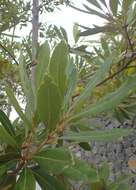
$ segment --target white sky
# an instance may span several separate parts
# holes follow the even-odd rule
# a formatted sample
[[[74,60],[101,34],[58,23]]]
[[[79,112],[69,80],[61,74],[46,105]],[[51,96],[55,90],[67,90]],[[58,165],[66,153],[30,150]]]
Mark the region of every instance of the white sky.
[[[44,22],[48,24],[54,24],[58,26],[61,26],[66,29],[67,33],[68,33],[69,41],[71,44],[73,41],[72,36],[72,30],[74,23],[77,23],[86,26],[91,27],[93,24],[100,25],[102,24],[103,20],[96,16],[91,15],[80,12],[74,9],[67,6],[62,5],[60,8],[61,10],[56,9],[53,13],[48,13],[41,16],[40,15],[40,19],[44,24]],[[25,35],[29,35],[29,34],[31,30],[31,25],[27,27],[23,27],[20,31],[20,29],[16,31],[16,35],[17,34],[24,37]],[[83,4],[85,4],[88,2],[85,0],[73,0],[73,1],[76,7],[83,8]]]

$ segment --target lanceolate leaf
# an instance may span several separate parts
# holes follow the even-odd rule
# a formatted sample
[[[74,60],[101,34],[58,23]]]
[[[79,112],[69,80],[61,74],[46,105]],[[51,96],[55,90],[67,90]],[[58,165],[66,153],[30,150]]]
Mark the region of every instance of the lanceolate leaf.
[[[65,93],[66,87],[66,82],[67,84],[66,77],[66,69],[68,62],[68,48],[65,42],[63,41],[57,45],[53,52],[50,62],[49,70],[51,75],[55,82],[58,86],[62,96],[63,97]]]
[[[20,175],[20,176],[16,184],[15,189],[16,190],[35,190],[36,185],[35,180],[35,179],[32,173],[29,169],[25,168]]]
[[[51,131],[55,128],[57,123],[59,119],[61,106],[61,100],[60,93],[57,86],[56,85],[52,80],[51,77],[50,77],[46,75],[43,83],[40,88],[38,92],[37,105],[38,114],[41,121],[44,122],[45,126]]]
[[[45,171],[55,173],[62,173],[64,169],[70,167],[68,166],[72,165],[72,157],[68,150],[61,148],[51,148],[53,149],[48,149],[45,151],[41,152],[36,155],[35,155],[33,159],[38,162],[38,163],[40,167],[45,169]]]
[[[14,128],[13,127],[10,121],[6,115],[1,109],[0,111],[0,121],[3,126],[8,133],[12,136],[16,135],[15,134]]]
[[[104,162],[100,168],[99,169],[99,173],[98,171],[99,178],[104,180],[106,182],[108,180],[110,173],[110,171],[108,163]]]
[[[67,92],[65,97],[64,100],[64,107],[67,107],[70,102],[71,100],[72,102],[72,96],[77,83],[77,71],[74,67],[73,70],[70,75],[69,77],[68,86]]]
[[[107,19],[107,16],[104,14],[100,12],[93,9],[92,9],[86,5],[84,3],[84,7],[88,10],[90,14],[101,17],[101,18],[106,19]]]
[[[96,26],[93,28],[88,28],[88,29],[84,31],[79,34],[81,36],[87,36],[100,33],[113,32],[113,25],[112,27],[108,25],[104,25],[106,26]],[[115,27],[114,30],[115,32]]]
[[[3,166],[0,166],[0,177],[6,172],[7,168],[5,165],[1,165]]]
[[[38,51],[37,62],[35,74],[35,78],[36,88],[38,90],[44,78],[45,74],[47,70],[48,64],[49,66],[50,52],[50,48],[48,42],[46,42],[40,46]]]
[[[86,161],[80,160],[76,158],[74,158],[74,164],[69,167],[70,168],[66,168],[63,170],[63,174],[71,179],[76,180],[85,180],[83,181],[87,180],[92,181],[90,182],[97,181],[98,179],[98,177],[96,169],[87,164]]]
[[[34,156],[34,160],[38,162],[39,164],[39,166],[42,170],[56,174],[60,174],[68,177],[75,180],[82,180],[89,179],[93,181],[97,180],[97,173],[95,169],[90,167],[87,163],[78,159],[77,159],[71,155],[68,150],[61,148],[55,148],[53,149],[49,149]]]
[[[75,132],[69,132],[64,136],[59,138],[61,139],[70,140],[80,142],[98,141],[107,141],[105,142],[117,140],[119,138],[123,136],[126,136],[133,132],[131,130],[123,129],[110,129],[112,130],[96,131],[86,131],[77,133]]]
[[[17,150],[13,152],[9,152],[4,154],[0,156],[0,165],[7,165],[5,164],[11,161],[11,160],[15,160],[19,159],[20,156],[18,152],[17,151]]]
[[[19,147],[18,146],[17,143],[13,137],[14,136],[12,136],[8,133],[4,127],[0,126],[0,140],[5,143],[6,143],[15,148]]]
[[[114,0],[110,0],[110,8],[114,16],[118,15],[117,14],[118,6],[119,1],[117,0],[112,1]]]
[[[100,0],[102,4],[106,7],[107,7],[106,1],[104,0]]]
[[[100,5],[97,0],[87,0],[88,2],[100,9],[102,9]]]
[[[122,177],[117,178],[117,180],[113,182],[109,185],[108,184],[108,189],[115,190],[121,190],[117,188],[119,188],[121,184],[128,184],[128,180],[135,176],[136,175],[129,173],[131,174],[125,175],[120,176]]]
[[[39,168],[34,170],[33,171],[34,175],[39,185],[41,186],[42,190],[46,189],[49,190],[66,190],[66,189],[62,183],[55,177],[48,174],[46,170],[43,168]]]
[[[79,113],[72,116],[70,120],[80,119],[89,116],[95,116],[103,112],[105,112],[109,111],[113,109],[117,106],[118,106],[121,101],[127,96],[132,89],[136,88],[136,84],[135,79],[136,81],[136,75],[129,77],[124,83],[121,87],[114,92],[109,94],[100,100],[96,105],[92,105],[91,107],[86,109]]]
[[[32,84],[30,79],[28,77],[27,72],[25,67],[25,63],[21,54],[20,59],[19,68],[21,83],[26,99],[26,101],[28,112],[27,110],[28,117],[30,120],[31,121],[36,107],[36,103],[34,93],[32,88]]]
[[[22,111],[20,106],[19,105],[19,104],[16,99],[14,95],[12,90],[7,86],[6,88],[6,92],[9,99],[14,108],[19,115],[20,117],[24,122],[25,128],[26,128],[26,132],[28,132],[28,130],[30,127],[31,126],[28,120]]]

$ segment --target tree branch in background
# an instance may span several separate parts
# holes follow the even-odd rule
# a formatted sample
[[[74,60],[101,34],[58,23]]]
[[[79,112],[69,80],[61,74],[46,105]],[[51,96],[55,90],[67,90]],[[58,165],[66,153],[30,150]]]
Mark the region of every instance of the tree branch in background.
[[[123,67],[113,74],[106,78],[101,82],[98,84],[97,83],[97,87],[104,84],[105,83],[109,80],[113,79],[113,78],[122,72],[126,69],[128,68],[129,64],[131,64],[133,60],[134,61],[136,58],[136,52],[134,57],[134,55],[132,52],[132,57],[131,58]],[[124,60],[120,60],[120,62],[122,61]]]
[[[124,28],[125,33],[126,37],[126,38],[128,45],[129,46],[131,51],[134,52],[133,44],[132,43],[128,33],[128,27],[127,29],[128,25],[125,25]]]
[[[7,48],[0,43],[0,47],[7,53],[8,53],[8,54],[12,59],[15,63],[16,64],[18,65],[19,64],[15,58]]]
[[[32,63],[35,65],[37,61],[36,60],[37,49],[38,43],[38,36],[39,20],[39,0],[33,0],[32,16]],[[32,67],[31,73],[32,75],[32,81],[34,84],[35,78],[35,67]]]

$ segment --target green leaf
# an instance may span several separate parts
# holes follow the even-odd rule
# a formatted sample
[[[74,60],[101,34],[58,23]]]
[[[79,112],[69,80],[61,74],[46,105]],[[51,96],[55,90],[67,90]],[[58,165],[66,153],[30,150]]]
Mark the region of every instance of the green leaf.
[[[117,179],[117,180],[113,182],[109,185],[108,184],[108,189],[113,190],[121,190],[119,189],[120,185],[127,184],[128,184],[128,180],[132,178],[133,177],[135,177],[135,174],[129,174],[127,175],[123,175]]]
[[[109,4],[110,2],[110,8],[114,16],[117,16],[118,4],[119,1],[117,0],[110,0]]]
[[[36,186],[35,179],[32,173],[29,169],[25,168],[20,175],[20,176],[16,184],[15,189],[16,190],[35,190]]]
[[[6,172],[7,168],[5,165],[1,165],[3,166],[0,166],[0,177]]]
[[[106,186],[103,180],[98,180],[100,181],[97,181],[93,183],[91,183],[90,188],[91,186],[91,190],[105,190],[106,188]]]
[[[118,187],[113,189],[114,190],[120,190],[121,189],[126,190],[130,190],[130,185],[128,184],[119,184],[119,186]]]
[[[110,57],[109,57],[105,60],[106,61],[101,63],[101,67],[96,72],[92,78],[91,77],[85,88],[81,94],[74,103],[73,102],[72,109],[75,110],[80,109],[86,100],[91,94],[95,86],[104,79],[111,66],[112,62],[112,58]]]
[[[6,88],[6,92],[9,99],[14,108],[19,115],[22,120],[24,121],[25,129],[26,129],[26,133],[27,133],[31,125],[30,124],[28,120],[22,111],[20,106],[19,105],[19,104],[16,99],[13,92],[10,88],[10,87],[7,86]]]
[[[86,117],[95,116],[103,112],[111,111],[112,109],[116,108],[123,99],[128,96],[129,92],[133,89],[136,88],[136,84],[135,79],[136,81],[136,75],[129,77],[121,86],[121,87],[114,92],[107,95],[99,101],[96,105],[92,105],[91,107],[86,109],[81,112],[76,114],[73,116],[72,116],[70,120],[80,119]],[[83,99],[84,101],[84,96]]]
[[[14,148],[17,148],[18,146],[17,142],[16,141],[13,137],[13,136],[10,135],[4,127],[0,126],[0,140],[5,143],[6,143]]]
[[[66,42],[68,42],[68,38],[66,30],[62,27],[60,27],[60,29],[64,39],[65,39]]]
[[[67,81],[66,80],[66,69],[68,62],[68,48],[65,42],[63,41],[59,43],[55,48],[52,55],[50,62],[49,70],[51,75],[54,80],[54,81],[58,86],[61,93],[61,95],[63,98],[66,90]]]
[[[87,36],[95,34],[101,33],[105,31],[105,27],[96,27],[94,28],[90,28],[80,33],[80,36]]]
[[[61,148],[50,148],[52,149],[47,149],[44,151],[39,153],[32,158],[37,162],[38,162],[38,163],[40,167],[45,169],[47,172],[58,173],[62,173],[64,169],[69,167],[72,163],[72,156],[69,152],[68,150]]]
[[[91,151],[91,147],[88,143],[84,142],[80,142],[79,145],[80,147],[87,151]]]
[[[1,109],[0,112],[0,121],[3,126],[8,133],[12,136],[15,136],[15,133],[14,128],[10,121],[6,115]]]
[[[48,174],[44,168],[39,168],[34,170],[33,171],[34,175],[38,183],[43,190],[45,189],[50,190],[66,190],[66,189],[62,183],[55,177]]]
[[[48,75],[46,75],[44,81],[41,86],[38,92],[37,104],[37,108],[40,120],[43,122],[44,122],[45,126],[47,126],[50,131],[54,130],[59,119],[61,106],[61,100],[60,93],[57,86],[55,84],[52,80]]]
[[[50,54],[50,48],[48,42],[46,42],[42,44],[39,48],[37,58],[37,62],[35,74],[36,89],[40,89],[38,88],[40,87],[43,80],[44,80],[45,74],[47,70],[49,64]]]
[[[78,41],[80,32],[79,27],[76,22],[73,27],[73,36],[76,44],[77,42]]]
[[[77,81],[77,72],[76,68],[73,68],[73,69],[69,77],[68,83],[68,87],[65,98],[64,99],[64,107],[67,108],[68,108],[71,103],[72,99],[72,96],[74,91],[76,87]]]
[[[74,158],[74,161],[73,165],[69,166],[71,167],[66,168],[63,170],[63,174],[73,180],[84,180],[84,181],[89,179],[89,180],[93,182],[93,181],[97,181],[98,179],[98,177],[97,172],[95,168],[91,168],[86,162],[87,161],[80,160],[76,158]]]
[[[106,7],[107,7],[106,1],[104,0],[100,0],[102,4]]]
[[[19,67],[19,71],[20,75],[21,83],[24,93],[26,97],[26,104],[27,116],[30,120],[31,122],[32,120],[33,114],[36,108],[36,102],[35,97],[34,95],[31,81],[28,77],[27,72],[25,67],[25,63],[22,54],[20,57]]]
[[[108,180],[110,173],[109,167],[108,163],[104,162],[99,169],[98,172],[100,179],[102,179],[106,182]]]
[[[92,9],[86,5],[84,4],[83,4],[86,9],[88,10],[90,14],[95,15],[101,18],[106,19],[107,19],[107,16],[104,14],[93,9]]]
[[[79,34],[81,36],[86,36],[102,33],[108,33],[109,32],[110,33],[115,31],[115,27],[113,31],[113,25],[112,27],[109,25],[105,25],[103,26],[96,26],[93,28],[88,28],[88,29],[84,31]]]
[[[102,9],[100,4],[99,4],[97,0],[87,0],[88,2],[100,9]]]
[[[68,140],[80,142],[97,141],[107,142],[116,140],[121,137],[129,135],[131,132],[132,134],[132,130],[124,129],[116,129],[115,127],[115,129],[100,131],[85,131],[77,133],[78,132],[69,132],[65,135],[59,138],[59,139],[63,139]]]
[[[8,162],[12,160],[16,160],[19,159],[20,156],[18,152],[16,151],[12,152],[9,152],[4,154],[0,156],[0,165],[3,165],[4,163],[4,165]]]

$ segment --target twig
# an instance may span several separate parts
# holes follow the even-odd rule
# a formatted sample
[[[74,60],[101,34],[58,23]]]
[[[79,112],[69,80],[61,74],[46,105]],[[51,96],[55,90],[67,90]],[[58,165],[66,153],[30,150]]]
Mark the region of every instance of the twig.
[[[125,33],[127,40],[128,45],[130,48],[132,52],[134,52],[133,45],[129,36],[127,27],[129,26],[127,25],[125,25],[124,28]]]
[[[9,56],[14,60],[15,64],[19,65],[17,64],[19,64],[15,58],[6,47],[4,47],[0,42],[0,47],[7,53],[8,53]]]
[[[106,78],[101,82],[96,85],[96,87],[97,87],[107,82],[107,81],[112,79],[116,76],[122,72],[126,69],[127,69],[130,63],[135,59],[136,59],[136,57],[133,57],[133,54],[132,57],[120,70],[119,70],[110,76]],[[122,60],[121,59],[121,61],[122,61]]]

